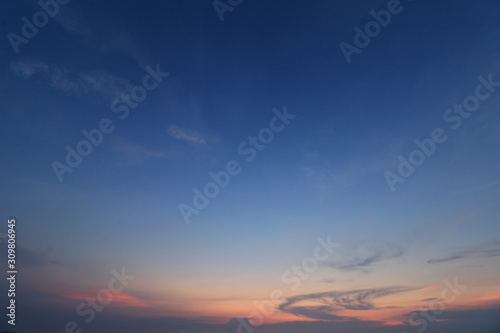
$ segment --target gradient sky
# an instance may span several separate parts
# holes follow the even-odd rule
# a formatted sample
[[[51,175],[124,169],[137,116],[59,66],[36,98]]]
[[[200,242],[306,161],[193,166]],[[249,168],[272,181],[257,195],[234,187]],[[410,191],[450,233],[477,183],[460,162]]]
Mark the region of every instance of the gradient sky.
[[[375,18],[369,12],[386,10],[390,1],[243,1],[219,17],[211,0],[167,1],[110,1],[74,0],[60,6],[56,14],[15,52],[7,35],[12,32],[21,36],[24,16],[31,20],[40,7],[35,0],[2,2],[0,66],[1,199],[2,233],[7,231],[7,218],[17,218],[18,261],[18,323],[14,329],[3,320],[0,329],[30,333],[64,331],[65,325],[73,320],[83,332],[205,332],[246,332],[242,325],[264,333],[297,332],[474,332],[497,333],[500,328],[500,169],[500,87],[480,88],[489,96],[454,129],[455,122],[444,118],[446,111],[475,93],[483,78],[500,83],[500,6],[497,1],[400,1],[400,12],[347,63],[339,45],[343,42],[354,46],[355,27],[362,29]],[[181,203],[193,206],[194,188],[201,190],[211,180],[209,173],[222,171],[234,159],[242,170],[187,224],[178,208]],[[406,160],[417,147],[414,141],[427,139],[440,127],[447,139],[392,192],[384,175],[388,171],[397,175],[400,155]],[[68,146],[74,149],[85,137],[81,131],[94,129],[107,117],[114,126],[71,173],[64,173],[60,182],[52,167],[54,161],[64,164]],[[135,276],[89,324],[75,309],[107,287],[117,270]],[[170,73],[122,120],[111,104],[143,81],[148,68]],[[268,126],[272,118],[285,111],[295,116],[249,163],[237,147]],[[297,284],[292,268],[315,254],[319,237],[339,245]],[[446,304],[438,316],[427,312],[429,304]],[[258,303],[270,307],[259,327]],[[467,287],[457,295],[448,290],[451,283]],[[274,289],[283,292],[278,301],[269,301]],[[447,303],[440,301],[444,293],[457,296]],[[2,237],[2,258],[7,247]]]

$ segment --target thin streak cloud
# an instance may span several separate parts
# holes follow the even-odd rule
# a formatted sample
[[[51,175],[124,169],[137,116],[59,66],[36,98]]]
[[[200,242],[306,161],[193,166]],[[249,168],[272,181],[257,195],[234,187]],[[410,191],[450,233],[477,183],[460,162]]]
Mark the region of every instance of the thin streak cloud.
[[[207,145],[206,141],[202,135],[195,131],[181,127],[173,125],[170,125],[167,130],[168,134],[175,139],[185,141],[191,143],[196,144]]]
[[[132,88],[132,84],[126,79],[101,71],[96,70],[85,72],[76,72],[64,67],[46,64],[39,61],[16,61],[11,64],[11,69],[16,75],[26,79],[30,79],[35,75],[40,74],[51,88],[62,91],[72,92],[78,95],[85,94],[94,91],[109,99],[115,98],[128,91]]]
[[[395,244],[383,241],[374,241],[368,242],[367,241],[350,246],[346,246],[347,252],[339,258],[326,263],[327,266],[342,271],[358,271],[366,273],[370,272],[370,269],[374,267],[376,263],[396,258],[402,256],[404,252],[402,248]]]
[[[450,254],[448,256],[440,258],[431,259],[426,262],[429,264],[433,264],[447,262],[456,260],[460,259],[471,258],[489,258],[496,257],[500,256],[500,241],[495,241],[466,250]]]

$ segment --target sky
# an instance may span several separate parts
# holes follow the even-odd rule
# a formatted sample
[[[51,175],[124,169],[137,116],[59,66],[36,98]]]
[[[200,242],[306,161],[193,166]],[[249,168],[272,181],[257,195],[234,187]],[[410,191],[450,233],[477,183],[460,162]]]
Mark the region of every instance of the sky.
[[[169,1],[22,0],[2,2],[0,64],[0,149],[1,267],[7,276],[8,220],[16,219],[16,320],[13,326],[3,312],[0,332],[240,333],[359,332],[373,333],[454,332],[498,333],[500,329],[500,170],[500,28],[500,5],[495,1],[372,0],[300,1],[201,0]],[[6,309],[12,297],[7,295],[9,283],[5,278],[1,284],[1,308]]]

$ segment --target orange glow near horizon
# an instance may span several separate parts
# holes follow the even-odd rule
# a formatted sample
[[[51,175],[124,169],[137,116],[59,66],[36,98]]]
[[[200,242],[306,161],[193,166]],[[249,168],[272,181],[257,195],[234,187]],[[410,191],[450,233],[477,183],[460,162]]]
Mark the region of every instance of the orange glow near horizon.
[[[148,305],[143,302],[139,299],[124,293],[110,293],[112,296],[111,303],[110,301],[109,306],[120,307],[148,307]],[[80,300],[84,301],[90,298],[95,298],[99,295],[100,291],[90,291],[85,293],[63,294],[59,294],[62,298]],[[106,294],[103,298],[104,301],[108,301]]]
[[[491,295],[486,295],[479,297],[474,300],[478,301],[500,301],[500,294],[493,294]]]
[[[191,298],[180,295],[172,297],[159,297],[145,302],[138,298],[125,293],[112,294],[113,299],[109,306],[122,313],[127,313],[133,309],[133,315],[176,317],[182,317],[196,319],[203,318],[217,324],[226,324],[230,318],[254,318],[250,322],[254,324],[273,324],[282,322],[301,321],[318,321],[318,320],[279,311],[277,308],[281,302],[265,299],[225,298],[220,296],[216,298]],[[427,298],[431,299],[434,294],[440,294],[440,289],[428,293],[427,291],[440,287],[440,285],[429,285],[422,288],[373,300],[374,309],[364,310],[335,310],[331,313],[341,317],[351,318],[355,320],[377,322],[381,325],[390,326],[406,324],[408,320],[407,314],[413,311],[425,310],[432,301],[423,301]],[[463,310],[482,308],[500,304],[500,290],[496,290],[492,293],[479,292],[476,290],[473,294],[461,295],[459,299],[451,303],[445,303],[445,310],[459,309]],[[85,301],[89,298],[96,298],[100,290],[75,291],[73,292],[50,291],[50,293],[58,295],[62,301],[64,299]],[[319,302],[312,300],[305,300],[299,305],[304,306],[316,306]],[[107,293],[100,296],[106,300]]]
[[[423,291],[432,289],[441,286],[439,285],[432,285],[428,286],[418,289],[418,291]]]

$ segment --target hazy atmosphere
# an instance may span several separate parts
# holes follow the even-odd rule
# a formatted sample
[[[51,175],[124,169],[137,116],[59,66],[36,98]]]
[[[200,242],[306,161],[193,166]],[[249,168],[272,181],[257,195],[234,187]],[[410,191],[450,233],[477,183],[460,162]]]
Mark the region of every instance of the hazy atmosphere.
[[[278,1],[274,0],[124,0],[4,0],[0,14],[0,115],[1,154],[0,193],[1,316],[0,333],[361,333],[500,333],[500,5],[499,1],[361,0]]]

